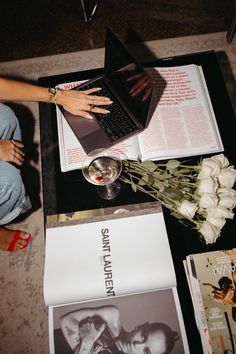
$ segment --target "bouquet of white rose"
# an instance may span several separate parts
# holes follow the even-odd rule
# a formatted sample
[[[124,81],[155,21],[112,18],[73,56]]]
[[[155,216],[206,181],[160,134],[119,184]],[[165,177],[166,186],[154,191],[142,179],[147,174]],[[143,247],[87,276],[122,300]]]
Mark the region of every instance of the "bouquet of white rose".
[[[123,171],[120,179],[124,182],[130,184],[134,191],[138,190],[147,194],[161,202],[161,204],[169,209],[174,216],[191,225],[198,230],[201,236],[207,244],[214,243],[220,235],[221,231],[225,224],[227,219],[233,219],[234,215],[233,210],[236,205],[236,192],[233,188],[236,178],[236,171],[223,154],[219,154],[211,157],[202,159],[197,165],[189,165],[183,162],[176,160],[170,160],[166,163],[155,163],[151,161],[138,162],[127,160],[123,161]]]

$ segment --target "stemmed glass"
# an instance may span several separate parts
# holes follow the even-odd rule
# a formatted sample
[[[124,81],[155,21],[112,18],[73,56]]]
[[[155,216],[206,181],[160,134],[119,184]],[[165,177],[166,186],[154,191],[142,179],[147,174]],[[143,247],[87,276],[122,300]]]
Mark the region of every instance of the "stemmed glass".
[[[121,187],[120,182],[117,180],[121,172],[122,168],[122,163],[117,152],[111,149],[107,150],[101,149],[96,149],[88,154],[84,160],[82,166],[82,172],[87,181],[97,186],[97,192],[99,196],[103,199],[111,200],[115,198],[119,194]]]

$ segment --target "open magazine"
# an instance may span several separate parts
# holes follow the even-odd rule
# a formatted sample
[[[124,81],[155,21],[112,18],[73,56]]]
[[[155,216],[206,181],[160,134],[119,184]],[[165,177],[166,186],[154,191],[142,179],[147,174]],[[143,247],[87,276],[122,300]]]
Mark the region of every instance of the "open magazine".
[[[49,307],[49,326],[50,354],[69,353],[131,353],[138,339],[142,337],[149,343],[148,338],[154,338],[158,345],[167,345],[174,349],[170,353],[189,353],[184,325],[176,287],[175,271],[162,212],[83,224],[77,224],[51,228],[46,229],[46,245],[44,283],[44,294],[45,302]],[[159,337],[160,331],[162,340],[160,344]]]
[[[222,151],[223,147],[214,112],[201,66],[192,64],[188,65],[171,67],[161,67],[151,68],[150,72],[153,78],[157,93],[161,91],[162,95],[149,124],[148,128],[139,134],[119,144],[115,145],[115,149],[122,152],[129,159],[154,160],[158,160],[198,155]],[[58,107],[57,112],[58,136],[61,167],[62,172],[80,168],[83,160],[86,155],[80,144]],[[79,81],[61,84],[57,88],[66,89],[71,89],[85,81]],[[166,84],[163,92],[163,80]],[[163,79],[160,80],[160,74]]]
[[[191,294],[195,311],[196,320],[200,334],[204,353],[214,354],[231,353],[236,353],[236,249],[224,251],[214,251],[205,253],[190,255],[186,258],[185,267]]]

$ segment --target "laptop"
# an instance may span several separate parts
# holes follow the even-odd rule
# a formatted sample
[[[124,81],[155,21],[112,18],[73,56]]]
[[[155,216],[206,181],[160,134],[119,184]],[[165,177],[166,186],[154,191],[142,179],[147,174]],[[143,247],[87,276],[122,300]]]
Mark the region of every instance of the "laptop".
[[[156,105],[153,85],[153,81],[151,77],[131,54],[126,47],[108,27],[106,32],[104,72],[100,75],[73,89],[84,90],[93,87],[101,87],[102,89],[94,94],[108,97],[114,102],[106,108],[111,112],[104,115],[90,112],[94,119],[86,119],[82,117],[73,115],[60,106],[59,107],[68,123],[87,154],[98,148],[108,148],[142,131],[147,128]]]

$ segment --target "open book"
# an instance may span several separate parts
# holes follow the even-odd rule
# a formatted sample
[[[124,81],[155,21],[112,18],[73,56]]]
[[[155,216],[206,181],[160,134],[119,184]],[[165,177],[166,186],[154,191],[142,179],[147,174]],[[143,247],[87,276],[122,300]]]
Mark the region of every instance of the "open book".
[[[165,82],[165,87],[151,120],[147,129],[139,134],[119,144],[115,145],[115,149],[122,152],[128,159],[157,160],[205,154],[218,152],[223,150],[223,147],[216,120],[204,76],[201,66],[191,64],[183,66],[151,68],[150,72],[153,77],[157,93],[163,91],[163,82]],[[58,135],[61,169],[63,172],[81,168],[81,164],[86,154],[59,109],[57,108]],[[82,83],[83,82],[73,82],[59,85],[58,88],[70,89]],[[160,80],[160,74],[163,80]]]
[[[229,353],[236,353],[236,249],[224,251],[215,251],[204,253],[191,255],[186,258],[185,267],[195,312],[196,320],[201,338],[204,353],[214,354]]]
[[[46,245],[44,283],[44,296],[46,304],[49,305],[49,323],[50,353],[83,353],[112,353],[132,353],[131,349],[135,344],[135,338],[131,339],[131,333],[136,333],[136,339],[141,336],[146,338],[155,337],[155,342],[160,343],[156,336],[161,330],[173,349],[170,353],[189,353],[183,319],[176,289],[176,277],[162,212],[83,224],[76,224],[46,229]],[[89,348],[89,337],[93,337],[94,344]],[[129,352],[127,348],[128,333],[130,333],[129,341]]]

